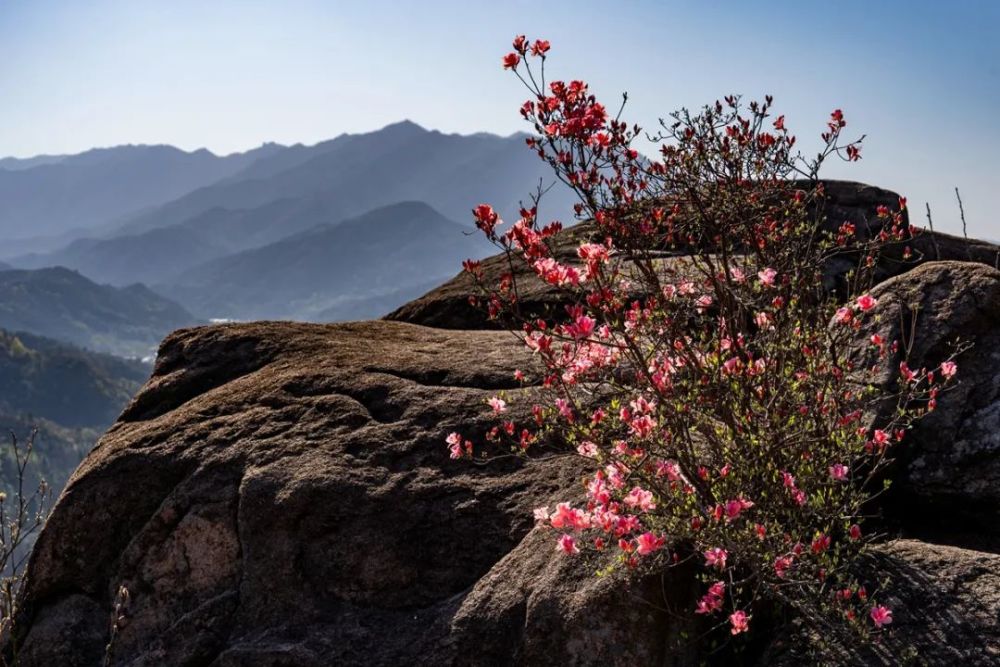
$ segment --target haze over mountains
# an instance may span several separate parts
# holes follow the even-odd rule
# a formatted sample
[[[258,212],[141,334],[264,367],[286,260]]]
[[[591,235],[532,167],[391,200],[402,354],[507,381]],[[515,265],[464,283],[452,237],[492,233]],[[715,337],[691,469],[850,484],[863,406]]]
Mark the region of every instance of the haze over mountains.
[[[170,146],[125,146],[92,150],[73,156],[43,156],[21,160],[6,158],[0,162],[0,238],[20,248],[50,245],[68,233],[83,232],[99,224],[112,222],[121,216],[169,201],[205,183],[215,181],[235,173],[254,161],[282,149],[275,145],[266,145],[252,151],[220,157],[204,149],[188,153]]]
[[[4,261],[24,270],[63,265],[96,282],[119,286],[144,283],[201,318],[349,319],[386,313],[437,280],[455,274],[463,258],[486,255],[490,249],[477,235],[469,234],[470,208],[483,201],[491,202],[509,220],[538,182],[551,183],[548,167],[524,146],[524,136],[447,135],[404,121],[371,133],[341,136],[312,146],[266,145],[258,150],[219,159],[206,151],[186,153],[162,147],[146,149],[157,167],[136,168],[128,182],[118,179],[109,159],[99,160],[87,153],[39,165],[0,169],[0,180],[53,178],[53,185],[38,185],[38,191],[58,192],[59,210],[87,209],[79,218],[51,216],[42,228],[49,234],[73,235],[62,247],[39,253],[1,252]],[[158,170],[173,175],[174,189],[190,188],[169,201],[147,205],[155,197],[149,184],[132,185]],[[80,193],[65,186],[61,169],[83,169],[87,163],[99,171],[79,180],[102,180],[95,193],[72,202]],[[567,220],[573,204],[567,188],[554,187],[543,201],[542,216]],[[195,165],[182,184],[175,174],[177,156]],[[21,211],[43,212],[43,204],[22,194]],[[147,193],[141,205],[118,190],[132,188]],[[140,147],[127,147],[119,150],[135,158]],[[164,151],[174,151],[173,162],[164,158]],[[12,212],[2,220],[19,219]]]
[[[320,320],[356,319],[384,314],[388,310],[365,303],[373,299],[379,304],[406,300],[428,287],[455,274],[466,257],[489,253],[489,246],[474,230],[448,219],[423,202],[404,202],[379,208],[344,222],[320,225],[271,244],[211,260],[178,276],[173,284],[156,286],[158,290],[192,307],[195,311],[225,318],[256,319],[270,318]]]

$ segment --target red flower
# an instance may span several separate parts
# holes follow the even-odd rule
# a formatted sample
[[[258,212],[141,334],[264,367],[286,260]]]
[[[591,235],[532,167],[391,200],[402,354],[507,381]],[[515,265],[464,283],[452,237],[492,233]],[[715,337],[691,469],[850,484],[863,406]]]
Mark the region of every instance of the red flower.
[[[828,535],[818,535],[813,541],[811,545],[811,549],[814,554],[819,554],[825,551],[830,547],[831,539]]]
[[[473,209],[473,214],[477,227],[485,233],[489,237],[494,236],[494,230],[499,221],[499,216],[491,206],[487,204],[480,204]]]
[[[512,52],[503,57],[502,62],[504,69],[515,69],[519,63],[521,58],[518,54]]]
[[[532,55],[537,56],[543,56],[550,49],[550,45],[549,41],[540,39],[535,41],[531,48]]]

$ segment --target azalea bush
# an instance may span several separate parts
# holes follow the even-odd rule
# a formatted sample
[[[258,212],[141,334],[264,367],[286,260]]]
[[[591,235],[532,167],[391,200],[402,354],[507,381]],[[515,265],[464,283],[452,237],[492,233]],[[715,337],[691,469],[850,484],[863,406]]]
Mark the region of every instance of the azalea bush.
[[[531,92],[520,113],[535,131],[527,143],[579,197],[576,217],[592,220],[594,234],[578,246],[574,262],[553,258],[553,239],[563,225],[538,219],[542,192],[536,192],[515,223],[507,225],[487,203],[473,210],[477,227],[506,254],[510,270],[490,284],[477,261],[465,265],[480,286],[479,303],[518,334],[537,360],[539,370],[518,369],[516,377],[538,372],[543,392],[527,424],[509,419],[511,395],[497,395],[488,401],[499,422],[481,444],[453,432],[447,442],[454,458],[477,457],[503,441],[527,456],[542,442],[561,442],[592,463],[584,499],[536,509],[535,519],[551,529],[553,547],[572,559],[585,551],[604,552],[612,567],[646,570],[696,562],[703,581],[700,597],[690,610],[726,634],[740,635],[752,626],[755,606],[765,599],[819,620],[847,623],[867,633],[892,623],[892,614],[877,583],[857,580],[858,562],[873,538],[864,524],[873,498],[883,491],[886,469],[914,421],[934,407],[939,392],[957,372],[951,357],[934,369],[908,367],[905,342],[860,334],[879,309],[870,291],[882,251],[911,237],[902,198],[895,208],[882,207],[866,229],[826,217],[820,168],[828,159],[859,160],[861,142],[846,138],[844,114],[838,109],[827,118],[816,157],[803,158],[783,116],[772,111],[772,98],[746,103],[734,95],[694,113],[683,110],[662,121],[656,134],[647,134],[598,102],[585,82],[546,79],[549,42],[518,37],[503,63]],[[519,295],[527,273],[561,293],[566,310],[543,317],[522,311]],[[889,359],[900,375],[894,384],[875,381]],[[645,139],[659,151],[652,158],[641,154],[636,146]],[[855,269],[830,275],[849,258]]]

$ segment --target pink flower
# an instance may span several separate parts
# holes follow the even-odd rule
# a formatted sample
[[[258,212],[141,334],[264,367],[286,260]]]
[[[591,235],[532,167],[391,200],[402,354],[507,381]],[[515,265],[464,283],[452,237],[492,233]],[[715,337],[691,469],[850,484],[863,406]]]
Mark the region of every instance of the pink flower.
[[[941,364],[940,369],[941,374],[944,378],[949,379],[955,375],[957,371],[957,366],[955,362],[951,361],[946,361]]]
[[[771,323],[771,318],[769,314],[765,312],[758,312],[755,316],[755,322],[759,328],[765,330],[769,329],[773,329],[774,327]]]
[[[731,357],[722,364],[723,375],[732,375],[738,372],[742,367],[742,360],[738,357]]]
[[[766,286],[773,286],[776,275],[777,277],[777,272],[772,268],[765,268],[764,270],[760,271],[757,275],[761,283]]]
[[[775,559],[773,567],[776,575],[779,578],[784,578],[788,570],[792,567],[794,560],[791,556],[782,556]]]
[[[625,505],[647,512],[656,508],[656,504],[653,498],[652,492],[645,490],[638,486],[636,486],[627,494],[623,500]]]
[[[488,400],[488,403],[493,410],[495,414],[502,413],[506,411],[507,407],[506,401],[498,397],[493,397]]]
[[[697,614],[711,614],[721,608],[722,600],[719,598],[708,595],[704,595],[698,602],[695,612]]]
[[[557,541],[556,551],[561,551],[569,555],[579,554],[579,549],[574,538],[568,534],[563,534]]]
[[[843,464],[837,463],[829,467],[829,473],[832,478],[837,481],[846,481],[849,473],[849,468]]]
[[[514,379],[519,382],[523,382],[525,379],[525,374],[520,370],[515,370],[514,375]]]
[[[665,538],[657,536],[650,532],[646,532],[636,539],[637,545],[637,553],[644,556],[652,553],[662,548],[665,543]]]
[[[877,446],[883,447],[889,443],[890,438],[889,434],[885,431],[880,429],[876,429],[873,433],[873,441]]]
[[[679,481],[681,477],[680,469],[677,463],[673,461],[661,461],[656,461],[656,477],[666,477],[671,481]]]
[[[749,622],[749,618],[744,611],[738,610],[729,616],[729,620],[731,624],[731,634],[735,635],[748,631]]]
[[[461,435],[456,432],[447,435],[446,442],[449,446],[450,454],[450,458],[455,459],[460,459],[463,455],[463,443]],[[471,443],[466,442],[465,447],[471,455]]]
[[[725,569],[728,554],[723,548],[715,547],[704,552],[704,556],[706,563],[709,567],[714,567],[720,570]]]
[[[900,373],[907,382],[912,382],[916,379],[916,374],[910,369],[905,361],[901,361],[899,365]]]
[[[533,267],[536,273],[547,283],[558,286],[573,285],[578,285],[581,277],[579,270],[574,267],[560,264],[555,260],[550,257],[535,260]]]
[[[857,298],[857,305],[861,311],[866,312],[874,308],[878,301],[870,295],[868,293]]]
[[[874,346],[881,346],[884,342],[882,337],[878,334],[873,334],[870,339],[871,344]]]
[[[743,498],[730,500],[725,503],[724,509],[727,520],[731,521],[739,517],[742,511],[753,507],[754,503]]]
[[[695,613],[698,614],[709,614],[714,612],[721,608],[723,595],[724,595],[725,585],[723,581],[718,581],[711,585],[711,586],[703,597],[699,601]]]
[[[536,522],[547,522],[550,517],[547,505],[542,507],[536,508],[533,511],[533,515]]]
[[[594,319],[584,315],[581,315],[571,324],[566,327],[567,333],[575,339],[580,340],[590,337],[594,330],[596,323]]]
[[[886,607],[880,605],[872,608],[870,614],[872,620],[876,627],[880,628],[884,626],[892,623],[892,610]]]
[[[632,434],[633,433],[640,438],[648,437],[657,424],[654,418],[647,414],[635,418],[630,421],[629,424]]]
[[[862,535],[862,532],[860,526],[856,524],[852,524],[849,529],[849,534],[851,539],[856,541],[860,539]]]
[[[578,247],[577,252],[578,256],[587,263],[587,273],[589,278],[593,278],[599,271],[600,265],[606,263],[609,259],[609,250],[605,245],[593,243],[586,243]]]
[[[835,318],[836,322],[842,324],[846,324],[850,323],[853,318],[853,311],[846,307],[841,307],[836,311]]]
[[[556,508],[556,512],[550,516],[550,522],[552,526],[557,529],[563,529],[567,528],[577,530],[582,530],[590,527],[591,523],[590,516],[585,512],[581,510],[572,508],[568,502],[558,503]]]

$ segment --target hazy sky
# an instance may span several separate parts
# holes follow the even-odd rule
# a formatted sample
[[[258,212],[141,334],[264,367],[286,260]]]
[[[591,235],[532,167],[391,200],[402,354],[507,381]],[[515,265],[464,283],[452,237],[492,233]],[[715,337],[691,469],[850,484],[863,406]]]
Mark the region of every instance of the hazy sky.
[[[626,117],[647,127],[676,107],[702,105],[732,91],[758,97],[770,92],[801,141],[817,135],[832,108],[843,107],[851,130],[869,134],[860,164],[833,168],[828,175],[860,179],[905,193],[917,207],[930,200],[938,227],[957,229],[952,187],[961,187],[972,235],[1000,238],[1000,220],[990,199],[1000,191],[1000,0],[821,2],[625,1],[383,2],[123,0],[0,0],[0,156],[76,152],[92,147],[129,143],[170,143],[189,150],[203,146],[221,154],[246,149],[267,141],[312,143],[341,133],[371,130],[404,118],[447,132],[489,131],[506,134],[523,128],[517,110],[525,95],[517,82],[498,65],[514,33],[551,39],[550,73],[563,78],[584,78],[611,107],[623,90],[631,95]]]

